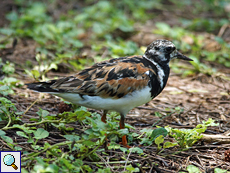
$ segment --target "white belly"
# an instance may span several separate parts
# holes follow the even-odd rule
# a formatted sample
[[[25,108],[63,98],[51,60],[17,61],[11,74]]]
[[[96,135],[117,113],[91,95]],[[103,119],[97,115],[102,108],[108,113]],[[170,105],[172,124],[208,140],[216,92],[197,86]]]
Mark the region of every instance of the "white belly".
[[[148,102],[152,99],[151,96],[150,89],[148,86],[140,90],[136,91],[123,97],[118,99],[106,98],[102,98],[98,96],[92,96],[84,95],[83,98],[78,95],[80,94],[72,93],[51,93],[53,94],[63,98],[64,99],[73,103],[79,105],[95,109],[112,110],[116,111],[123,114],[127,114],[133,108]]]

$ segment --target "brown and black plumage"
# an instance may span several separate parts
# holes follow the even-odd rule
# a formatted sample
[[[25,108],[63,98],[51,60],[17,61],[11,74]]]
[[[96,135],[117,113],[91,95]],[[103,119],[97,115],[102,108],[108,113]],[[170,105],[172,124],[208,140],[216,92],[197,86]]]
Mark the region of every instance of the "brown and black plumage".
[[[112,110],[119,112],[121,116],[120,124],[120,128],[125,128],[124,120],[127,113],[133,108],[148,102],[158,95],[164,88],[167,82],[170,70],[169,67],[169,61],[175,58],[191,61],[191,59],[180,53],[176,49],[174,44],[166,40],[156,40],[148,46],[144,56],[133,56],[123,57],[102,62],[85,69],[73,76],[66,77],[58,80],[53,80],[46,82],[42,82],[27,84],[28,88],[40,92],[44,92],[53,94],[63,98],[75,104],[95,109]],[[128,147],[126,137],[122,136],[122,144]],[[105,113],[102,117],[102,121],[106,123],[106,116]]]

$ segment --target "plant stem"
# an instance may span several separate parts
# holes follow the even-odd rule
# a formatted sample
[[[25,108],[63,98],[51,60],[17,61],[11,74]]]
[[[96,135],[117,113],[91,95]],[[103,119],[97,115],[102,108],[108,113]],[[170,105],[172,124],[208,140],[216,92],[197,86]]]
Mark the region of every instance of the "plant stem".
[[[26,127],[39,125],[45,123],[66,123],[66,121],[62,121],[62,119],[58,120],[43,120],[39,122],[27,124],[20,125]],[[6,130],[18,128],[21,129],[17,126],[15,126],[7,127],[10,125],[11,121],[11,119],[9,119],[9,121],[7,125],[3,128],[0,130]]]
[[[156,126],[161,120],[167,117],[172,115],[172,114],[176,112],[177,111],[173,111],[173,112],[167,114],[160,119],[152,125],[152,127]]]
[[[7,130],[9,125],[11,124],[11,116],[7,110],[6,112],[5,112],[9,119],[9,120],[6,126],[1,129],[2,130]]]
[[[72,143],[72,141],[66,141],[64,142],[58,143],[51,146],[41,151],[36,153],[32,153],[30,156],[25,158],[25,157],[20,160],[23,161],[24,161],[32,159],[40,154],[44,152],[46,152],[46,151],[59,146],[67,145]],[[74,141],[77,143],[81,143],[85,140],[80,140],[78,141]]]
[[[81,157],[81,161],[82,160],[87,157],[94,152],[102,145],[103,145],[104,141],[105,142],[106,137],[107,136],[103,137],[103,139],[100,144],[91,151],[92,152],[87,153]]]

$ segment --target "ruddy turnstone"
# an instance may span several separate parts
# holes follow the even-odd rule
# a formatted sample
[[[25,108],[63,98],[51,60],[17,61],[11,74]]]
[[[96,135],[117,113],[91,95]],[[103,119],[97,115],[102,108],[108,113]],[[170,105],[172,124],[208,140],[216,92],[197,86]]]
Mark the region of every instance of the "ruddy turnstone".
[[[191,61],[193,60],[178,52],[174,44],[167,40],[156,40],[149,45],[143,56],[138,56],[138,55],[123,57],[101,62],[94,65],[72,76],[62,78],[58,80],[53,80],[46,82],[31,83],[27,85],[29,89],[41,92],[49,93],[60,97],[75,104],[95,109],[109,110],[117,111],[121,115],[120,124],[120,129],[126,128],[124,122],[126,114],[133,108],[148,102],[158,95],[162,91],[166,84],[168,79],[170,70],[169,65],[169,61],[175,58]],[[127,142],[125,134],[122,138],[122,144],[128,148]],[[100,120],[106,123],[106,113],[104,113]]]

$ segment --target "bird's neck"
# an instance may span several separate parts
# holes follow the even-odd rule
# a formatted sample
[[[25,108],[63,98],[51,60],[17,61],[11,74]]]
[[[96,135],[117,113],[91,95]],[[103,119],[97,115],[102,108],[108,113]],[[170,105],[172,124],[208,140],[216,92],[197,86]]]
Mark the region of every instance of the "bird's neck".
[[[153,97],[157,96],[163,89],[166,85],[169,75],[170,71],[169,64],[167,63],[159,63],[152,60],[145,56],[142,57],[147,61],[148,61],[148,62],[152,68],[156,73],[157,81],[158,81],[157,83],[159,83],[159,87],[157,87],[152,91],[151,92]],[[156,85],[156,81],[153,79],[151,80],[150,78],[152,85],[153,88]]]

